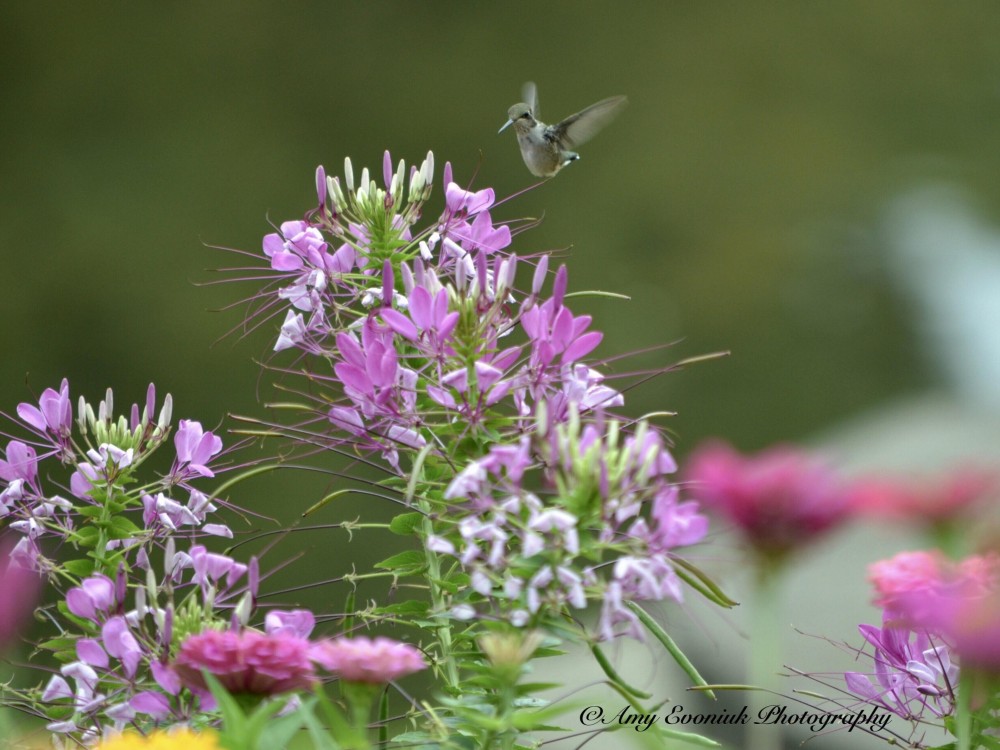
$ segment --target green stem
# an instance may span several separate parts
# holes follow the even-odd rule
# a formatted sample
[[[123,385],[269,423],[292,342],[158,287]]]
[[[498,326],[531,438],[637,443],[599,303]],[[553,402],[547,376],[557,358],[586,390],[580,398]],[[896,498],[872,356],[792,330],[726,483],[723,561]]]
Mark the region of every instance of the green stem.
[[[957,750],[971,750],[971,728],[972,722],[971,699],[973,676],[967,668],[960,671],[957,697],[956,714],[956,728]]]
[[[9,738],[12,740],[15,738],[15,730],[12,722],[7,718],[8,712],[6,709],[0,708],[0,737]]]
[[[460,692],[458,671],[453,652],[452,624],[450,620],[442,618],[436,629],[440,645],[440,658],[444,665],[446,685],[450,694],[455,695]],[[428,579],[433,611],[439,615],[444,613],[445,603],[441,590],[437,583],[441,579],[440,562],[436,553],[428,549],[425,543],[424,550],[428,571]],[[422,527],[424,539],[433,534],[433,528],[430,516],[430,505],[423,500],[421,506],[425,514],[422,521]]]
[[[780,628],[782,617],[780,602],[780,569],[763,561],[758,567],[750,618],[749,681],[763,691],[754,693],[751,723],[747,725],[747,746],[752,750],[781,750],[781,736],[780,727],[774,724],[753,724],[760,710],[773,703],[773,693],[776,689],[778,667],[781,663]]]

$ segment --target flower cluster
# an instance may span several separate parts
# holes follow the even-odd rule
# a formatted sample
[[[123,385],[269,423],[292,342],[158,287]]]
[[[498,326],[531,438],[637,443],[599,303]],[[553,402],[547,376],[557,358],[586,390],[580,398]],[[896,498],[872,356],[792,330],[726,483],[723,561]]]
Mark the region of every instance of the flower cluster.
[[[520,259],[507,251],[513,240],[511,226],[494,221],[495,195],[490,188],[474,191],[459,187],[446,164],[444,211],[424,228],[417,228],[433,179],[433,155],[409,173],[409,189],[404,191],[405,164],[394,167],[386,152],[381,186],[364,170],[357,184],[348,159],[343,180],[317,170],[318,208],[301,221],[287,222],[263,240],[263,252],[276,282],[258,295],[254,315],[273,315],[289,305],[275,350],[294,349],[314,368],[310,381],[321,386],[312,421],[288,429],[289,436],[311,447],[351,442],[357,449],[378,453],[395,473],[406,474],[404,457],[422,473],[409,479],[424,522],[413,526],[436,568],[435,556],[455,561],[448,575],[469,585],[446,586],[435,604],[436,617],[501,619],[517,627],[538,625],[569,610],[601,603],[600,636],[606,639],[625,632],[641,637],[642,628],[628,601],[682,599],[676,552],[703,539],[708,525],[695,502],[681,502],[669,477],[677,467],[658,428],[644,421],[630,426],[607,414],[625,401],[588,358],[603,340],[588,315],[576,313],[567,304],[568,273],[564,265],[550,273],[548,255]],[[530,287],[522,291],[516,283],[519,269],[531,267]]]
[[[345,680],[373,684],[383,684],[424,669],[426,664],[420,652],[410,645],[382,637],[373,640],[365,637],[327,639],[311,642],[307,639],[312,626],[300,630],[301,622],[314,620],[312,614],[305,610],[284,613],[270,612],[265,632],[250,630],[207,631],[188,637],[181,645],[172,669],[185,685],[200,693],[208,692],[203,673],[212,674],[228,692],[270,695],[313,689],[318,683],[314,663]]]
[[[64,379],[58,391],[50,388],[43,391],[38,404],[20,403],[14,422],[32,436],[26,440],[11,439],[0,458],[0,518],[6,518],[8,528],[22,535],[10,554],[20,565],[49,572],[54,565],[41,554],[45,538],[64,539],[79,547],[93,547],[113,541],[109,548],[130,551],[148,541],[157,540],[182,527],[189,528],[192,536],[205,534],[232,537],[232,531],[223,523],[206,523],[207,515],[217,509],[208,497],[190,484],[193,479],[215,476],[208,465],[222,452],[222,441],[195,421],[181,419],[174,437],[175,455],[171,472],[130,492],[141,464],[168,439],[171,431],[172,399],[168,394],[157,416],[155,387],[150,384],[143,407],[133,403],[128,415],[114,416],[114,397],[110,388],[96,410],[81,397],[74,421],[68,382]],[[70,489],[70,499],[44,486],[43,477],[49,479],[59,469],[50,464],[59,464],[69,474],[68,480],[55,485]],[[131,516],[141,508],[141,518]]]
[[[30,584],[45,572],[60,597],[47,619],[60,618],[60,637],[44,642],[59,664],[43,689],[10,693],[48,719],[48,730],[89,742],[145,717],[148,721],[183,720],[199,710],[198,701],[184,695],[170,664],[178,638],[190,630],[224,626],[227,618],[218,608],[232,609],[232,616],[247,618],[254,604],[258,577],[254,560],[249,566],[208,550],[200,541],[211,536],[233,537],[231,529],[214,515],[220,502],[196,485],[214,476],[223,447],[221,439],[191,419],[172,426],[172,398],[168,395],[157,413],[155,388],[150,384],[144,405],[133,404],[125,415],[115,416],[113,393],[109,390],[96,409],[80,397],[74,418],[68,383],[64,380],[59,389],[45,389],[37,404],[21,403],[11,421],[30,438],[9,440],[0,460],[0,517],[5,518],[3,579],[24,596],[19,606],[30,605]],[[155,451],[172,443],[173,455],[167,474],[152,477],[144,464]],[[0,629],[8,630],[5,604]]]
[[[131,584],[122,566],[114,579],[99,573],[88,577],[65,593],[65,605],[83,636],[73,640],[72,658],[49,681],[40,699],[57,710],[69,709],[69,716],[49,723],[49,731],[97,736],[109,729],[120,731],[125,724],[143,716],[154,722],[181,720],[212,703],[195,700],[183,693],[176,648],[188,633],[226,626],[214,604],[239,596],[240,600],[232,614],[239,622],[248,619],[257,591],[256,561],[247,566],[195,544],[186,552],[175,551],[173,539],[168,541],[164,555],[164,570],[159,582],[153,568],[140,569],[144,585]],[[176,590],[190,591],[181,604],[177,601]]]

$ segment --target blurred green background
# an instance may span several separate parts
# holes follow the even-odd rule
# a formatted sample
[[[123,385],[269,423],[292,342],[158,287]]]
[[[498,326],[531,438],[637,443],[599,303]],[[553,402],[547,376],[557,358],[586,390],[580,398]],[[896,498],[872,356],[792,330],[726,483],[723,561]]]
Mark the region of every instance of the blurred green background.
[[[543,117],[554,121],[604,96],[625,92],[632,102],[621,118],[582,150],[582,160],[555,180],[498,210],[500,218],[545,215],[543,226],[522,238],[516,249],[527,252],[571,246],[572,286],[625,292],[633,301],[586,302],[607,337],[602,353],[613,354],[683,337],[684,343],[644,364],[728,348],[733,357],[658,380],[631,395],[634,412],[672,408],[681,452],[707,434],[725,434],[747,449],[798,437],[935,378],[918,356],[905,308],[890,284],[870,225],[893,191],[926,177],[954,179],[975,191],[994,214],[1000,207],[1000,10],[993,4],[866,3],[653,3],[626,9],[602,3],[500,5],[280,3],[134,4],[100,8],[41,2],[7,4],[0,34],[4,102],[2,163],[3,337],[0,383],[5,408],[68,375],[75,391],[94,395],[113,384],[122,399],[139,396],[150,379],[174,393],[179,413],[214,423],[226,412],[253,410],[258,375],[250,359],[266,352],[273,333],[211,345],[240,319],[240,312],[212,313],[239,296],[235,288],[198,288],[210,269],[233,261],[204,243],[256,250],[269,223],[297,217],[314,202],[312,173],[317,163],[339,173],[344,155],[377,168],[383,148],[413,163],[429,149],[453,163],[459,180],[494,186],[501,197],[532,184],[511,134],[495,135],[526,79],[538,81]]]
[[[733,355],[654,380],[629,394],[629,413],[677,410],[671,425],[681,457],[707,435],[722,435],[748,450],[782,440],[807,440],[901,398],[949,388],[946,368],[928,347],[913,299],[892,269],[884,218],[893,198],[925,183],[948,183],[965,192],[981,222],[1000,221],[1000,6],[988,3],[841,2],[833,3],[411,3],[140,3],[97,6],[54,2],[7,3],[0,13],[0,77],[3,93],[0,159],[0,321],[0,409],[7,411],[63,378],[94,401],[112,384],[119,403],[140,399],[149,380],[175,397],[175,415],[218,426],[229,412],[262,415],[258,402],[276,396],[253,362],[269,353],[277,325],[243,339],[221,337],[240,322],[243,311],[216,312],[250,290],[233,286],[198,286],[236,258],[207,245],[257,250],[269,224],[300,217],[314,202],[313,171],[318,163],[339,174],[344,156],[377,169],[384,148],[413,164],[432,148],[439,166],[450,159],[458,179],[508,195],[533,184],[510,132],[495,134],[526,79],[539,85],[542,120],[553,121],[611,94],[628,94],[631,105],[615,123],[581,150],[582,159],[553,180],[495,210],[496,219],[544,215],[542,226],[516,239],[520,254],[568,247],[571,287],[622,292],[632,301],[589,299],[578,304],[607,335],[599,353],[608,357],[670,340],[678,344],[616,368],[654,367],[706,352],[729,349]],[[289,519],[332,485],[287,476],[246,486],[239,503]],[[333,577],[361,552],[357,544],[322,565]],[[327,536],[307,541],[329,555]]]

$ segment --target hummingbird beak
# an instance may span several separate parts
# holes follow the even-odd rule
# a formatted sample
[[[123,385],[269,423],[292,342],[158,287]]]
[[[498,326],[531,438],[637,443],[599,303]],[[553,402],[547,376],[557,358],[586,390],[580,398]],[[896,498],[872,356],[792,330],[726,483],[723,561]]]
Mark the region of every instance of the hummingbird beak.
[[[513,123],[513,120],[509,120],[498,130],[498,134],[502,132]]]

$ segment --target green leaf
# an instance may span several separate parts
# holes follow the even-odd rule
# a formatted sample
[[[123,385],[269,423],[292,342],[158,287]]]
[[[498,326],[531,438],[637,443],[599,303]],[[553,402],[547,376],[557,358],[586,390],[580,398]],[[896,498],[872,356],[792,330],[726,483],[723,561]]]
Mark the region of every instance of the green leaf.
[[[102,506],[92,505],[82,505],[75,508],[76,513],[89,518],[99,518],[104,513],[104,509]]]
[[[259,750],[270,750],[274,748],[284,748],[303,725],[302,708],[283,717],[274,717],[286,705],[283,701],[273,700],[268,703],[262,704],[249,719],[247,728],[251,738],[256,738],[255,747]]]
[[[339,746],[335,743],[326,730],[321,725],[311,711],[303,714],[302,719],[305,726],[310,736],[314,750],[340,750]]]
[[[78,546],[86,548],[96,546],[101,533],[95,526],[85,526],[71,534],[71,540],[75,542]]]
[[[315,503],[302,513],[302,517],[306,517],[319,510],[337,498],[353,491],[352,489],[348,488],[336,491],[327,495],[323,498]]]
[[[648,699],[652,697],[651,694],[633,687],[622,678],[616,671],[598,646],[595,644],[590,648],[597,662],[610,680],[618,685],[624,690],[637,698]]]
[[[731,608],[739,605],[738,601],[730,599],[713,580],[696,566],[684,559],[672,557],[675,572],[683,580],[712,602],[726,608]]]
[[[413,533],[414,529],[420,525],[424,517],[420,512],[409,512],[395,516],[390,523],[389,528],[391,532],[400,535],[409,535]]]
[[[678,664],[698,686],[706,687],[707,683],[694,666],[669,635],[643,608],[633,601],[627,601],[627,606],[637,615],[640,620],[666,649]],[[704,689],[705,693],[714,700],[716,696],[710,689]],[[716,742],[713,746],[717,746]]]
[[[212,674],[202,671],[207,686],[218,704],[223,716],[223,724],[226,736],[236,748],[247,748],[246,715],[235,699]]]
[[[375,568],[397,571],[401,569],[407,569],[412,570],[422,568],[425,564],[425,558],[422,552],[415,550],[408,550],[392,556],[374,565]]]
[[[143,530],[125,516],[117,516],[111,520],[109,527],[112,539],[122,539],[131,538],[141,535]]]
[[[92,574],[94,569],[94,562],[90,559],[73,560],[63,563],[63,568],[68,572],[75,576],[82,578],[86,577]]]
[[[662,736],[673,739],[693,745],[710,748],[721,748],[721,744],[716,741],[698,734],[692,733],[660,727],[657,727],[658,733]]]
[[[60,637],[47,640],[38,644],[37,648],[56,652],[66,651],[67,652],[75,652],[77,638],[68,638]]]

